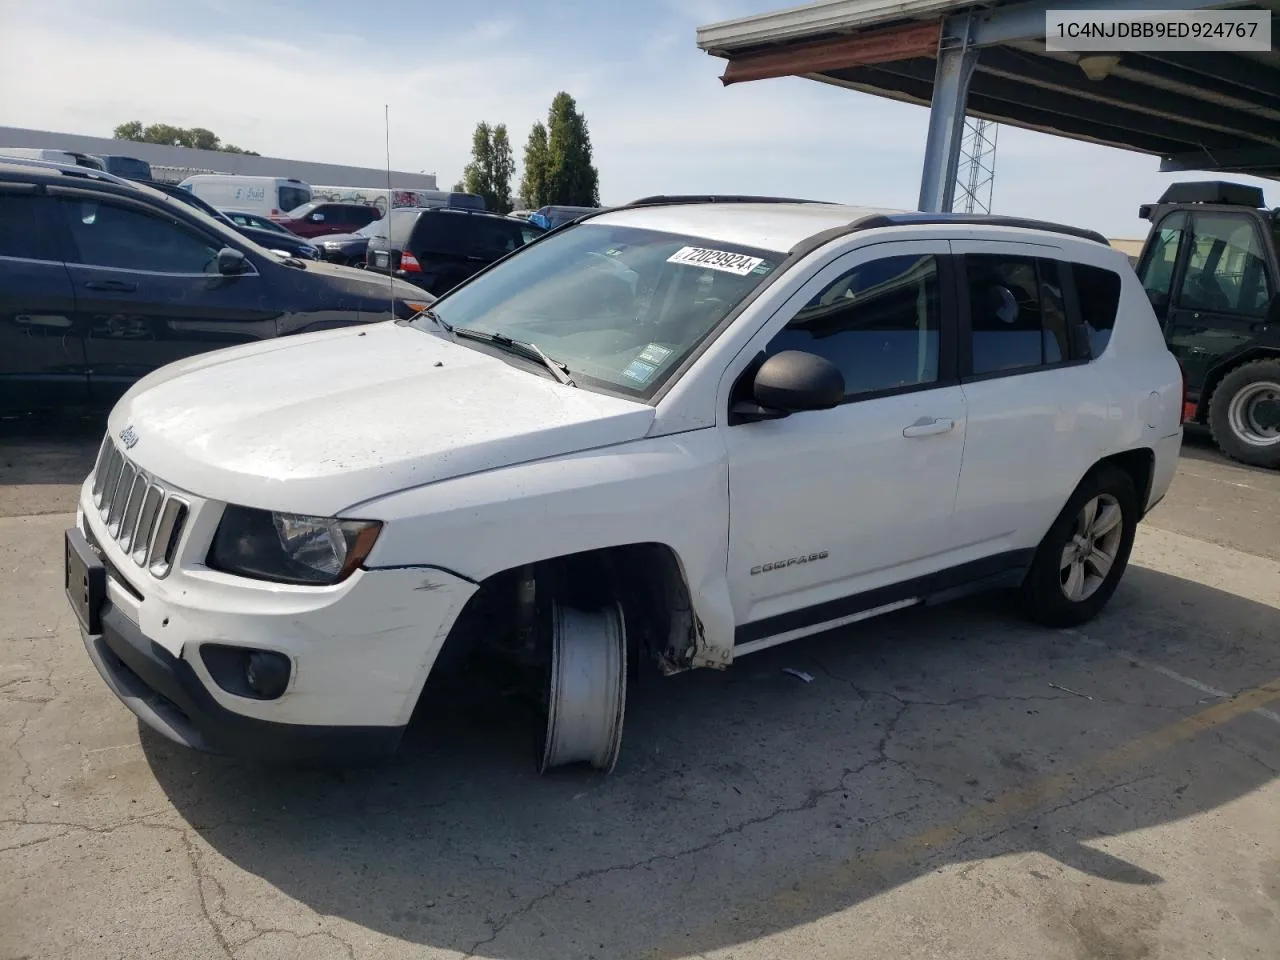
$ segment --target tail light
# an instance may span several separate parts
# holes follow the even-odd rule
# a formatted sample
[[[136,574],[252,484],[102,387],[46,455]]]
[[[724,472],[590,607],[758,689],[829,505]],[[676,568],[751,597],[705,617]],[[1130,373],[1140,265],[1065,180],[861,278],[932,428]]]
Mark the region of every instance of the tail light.
[[[412,253],[406,250],[401,253],[399,264],[400,271],[408,272],[423,272],[420,263]]]
[[[1193,422],[1196,418],[1197,412],[1197,405],[1189,401],[1189,393],[1187,376],[1185,369],[1181,363],[1179,363],[1182,385],[1182,412],[1181,423]]]

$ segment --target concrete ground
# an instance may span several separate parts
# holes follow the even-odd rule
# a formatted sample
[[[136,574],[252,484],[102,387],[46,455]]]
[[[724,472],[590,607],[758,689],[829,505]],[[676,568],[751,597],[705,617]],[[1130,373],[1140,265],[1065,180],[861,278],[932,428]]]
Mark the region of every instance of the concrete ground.
[[[60,538],[100,434],[86,429],[3,428],[0,452],[0,958],[384,958],[469,956],[523,960],[586,958],[944,958],[951,960],[1236,960],[1280,957],[1280,477],[1227,463],[1191,436],[1172,493],[1143,526],[1127,576],[1105,614],[1080,632],[1029,627],[992,598],[900,614],[748,657],[725,673],[699,672],[639,686],[630,698],[622,762],[610,779],[573,773],[536,777],[530,726],[520,714],[438,691],[395,767],[338,773],[264,768],[179,750],[143,731],[91,669],[61,591]]]

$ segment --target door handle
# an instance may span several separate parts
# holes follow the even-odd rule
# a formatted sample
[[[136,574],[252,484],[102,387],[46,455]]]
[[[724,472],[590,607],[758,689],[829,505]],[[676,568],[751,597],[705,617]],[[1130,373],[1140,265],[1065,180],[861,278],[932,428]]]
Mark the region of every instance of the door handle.
[[[98,291],[123,292],[135,292],[138,284],[116,280],[106,280],[104,281],[91,281],[84,283],[87,289]]]
[[[923,417],[903,430],[903,437],[908,438],[924,437],[942,434],[951,431],[954,427],[954,420],[950,418],[929,418]]]

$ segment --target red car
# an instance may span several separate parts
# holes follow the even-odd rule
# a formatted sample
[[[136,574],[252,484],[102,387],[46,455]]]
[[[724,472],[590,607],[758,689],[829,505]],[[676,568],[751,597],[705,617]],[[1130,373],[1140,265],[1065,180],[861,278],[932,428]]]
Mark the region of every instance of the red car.
[[[351,233],[381,218],[382,214],[376,206],[365,204],[320,201],[312,201],[296,208],[283,215],[272,217],[274,221],[300,237],[314,237],[326,235]]]

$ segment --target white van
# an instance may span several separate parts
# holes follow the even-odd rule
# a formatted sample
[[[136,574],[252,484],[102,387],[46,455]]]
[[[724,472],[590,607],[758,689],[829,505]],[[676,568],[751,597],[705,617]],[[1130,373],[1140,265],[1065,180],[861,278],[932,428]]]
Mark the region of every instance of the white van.
[[[238,211],[256,213],[269,217],[283,215],[313,199],[312,188],[299,179],[215,174],[198,174],[186,178],[178,185],[220,210],[232,209]]]

